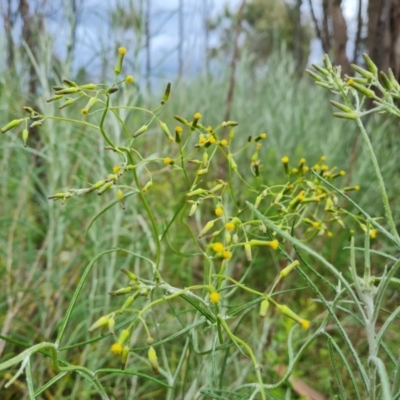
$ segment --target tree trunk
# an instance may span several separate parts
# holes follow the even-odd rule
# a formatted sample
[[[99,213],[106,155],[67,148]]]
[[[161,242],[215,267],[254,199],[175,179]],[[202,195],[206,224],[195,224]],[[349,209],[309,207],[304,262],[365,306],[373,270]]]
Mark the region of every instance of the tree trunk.
[[[14,70],[14,43],[12,35],[14,24],[14,19],[11,4],[11,0],[7,0],[7,10],[2,10],[3,15],[5,32],[6,36],[7,50],[7,66],[9,70]]]
[[[295,17],[295,30],[294,57],[296,61],[296,70],[298,74],[302,74],[304,67],[303,69],[302,48],[302,42],[303,38],[302,37],[301,14],[302,0],[296,0]]]
[[[342,68],[343,73],[350,74],[350,64],[346,52],[346,47],[348,38],[347,35],[347,25],[341,7],[341,0],[329,0],[329,12],[331,17],[333,32],[333,44],[334,60],[335,64],[340,65]]]
[[[361,33],[363,28],[362,9],[362,0],[358,0],[358,4],[357,23],[357,29],[355,42],[354,46],[353,57],[352,63],[358,63],[358,59],[359,55],[361,40]]]
[[[226,102],[226,107],[224,121],[228,121],[230,119],[235,85],[235,81],[236,67],[238,61],[240,57],[240,53],[239,38],[242,28],[243,16],[246,3],[246,0],[243,0],[241,5],[237,14],[235,33],[233,41],[234,41],[234,48],[232,57],[230,65],[230,77]]]
[[[368,53],[377,66],[379,70],[387,71],[388,67],[392,69],[394,74],[399,81],[400,77],[400,0],[369,0],[368,7],[368,34],[367,45]]]

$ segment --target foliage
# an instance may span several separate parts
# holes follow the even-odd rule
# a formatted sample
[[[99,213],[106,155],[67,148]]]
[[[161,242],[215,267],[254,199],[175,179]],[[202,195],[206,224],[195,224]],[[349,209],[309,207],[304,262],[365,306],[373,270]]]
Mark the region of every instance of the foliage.
[[[310,42],[312,38],[312,32],[311,23],[301,16],[300,11],[295,3],[289,2],[285,2],[273,0],[251,0],[246,3],[243,13],[243,36],[242,47],[253,60],[255,64],[261,64],[272,55],[274,50],[281,48],[283,44],[291,54],[292,53],[300,65],[304,64],[309,55],[310,49]],[[234,20],[239,17],[226,6],[225,11],[214,20],[209,23],[211,30],[220,30],[221,44],[213,49],[211,49],[211,54],[214,56],[224,55],[232,51],[232,38],[234,34],[235,26]]]
[[[392,341],[382,338],[396,318],[397,310],[385,319],[378,313],[389,284],[396,283],[394,267],[380,275],[372,276],[369,256],[386,258],[397,266],[397,259],[391,254],[369,250],[369,245],[376,235],[390,239],[389,253],[393,253],[398,244],[392,223],[390,232],[355,203],[346,193],[357,186],[337,184],[344,176],[340,169],[327,165],[325,156],[310,154],[310,168],[301,156],[290,156],[270,154],[269,141],[285,140],[271,132],[261,133],[255,120],[251,137],[244,138],[236,122],[212,120],[210,127],[202,121],[208,119],[196,112],[191,119],[175,115],[178,124],[173,131],[161,116],[161,109],[170,103],[168,85],[160,105],[153,109],[144,108],[126,94],[135,91],[131,77],[119,78],[125,53],[120,49],[113,84],[79,84],[66,79],[46,106],[42,103],[40,109],[25,107],[26,117],[15,117],[1,129],[13,142],[18,138],[10,133],[17,128],[28,145],[35,130],[58,129],[57,135],[49,134],[45,144],[52,148],[54,160],[65,164],[66,155],[77,156],[78,164],[59,170],[41,167],[49,176],[51,198],[60,202],[50,205],[43,225],[34,217],[41,204],[32,205],[28,218],[21,217],[26,198],[19,196],[12,223],[35,227],[39,239],[31,237],[15,257],[22,265],[24,253],[36,254],[35,244],[42,242],[47,254],[42,269],[46,285],[35,288],[43,299],[43,307],[53,310],[58,321],[54,341],[43,322],[38,340],[23,341],[11,333],[2,339],[28,349],[14,356],[10,351],[0,368],[8,373],[12,366],[23,364],[15,379],[25,370],[28,384],[26,391],[33,397],[57,386],[58,398],[75,396],[80,376],[89,382],[80,396],[128,396],[160,398],[194,397],[233,398],[284,398],[283,386],[295,369],[311,366],[306,356],[315,341],[326,339],[328,353],[320,357],[330,357],[342,398],[374,398],[376,370],[364,358],[363,346],[355,346],[347,327],[349,317],[367,329],[370,361],[377,365],[385,399],[389,390],[396,391],[397,380],[390,389],[384,370],[395,359]],[[313,239],[315,246],[328,243],[331,224],[333,236],[351,235],[349,227],[365,234],[365,276],[357,278],[356,250],[353,237],[351,249],[351,275],[342,270],[305,244]],[[16,293],[32,288],[32,276],[42,279],[37,263],[32,265],[26,286],[22,286],[8,251],[4,263],[7,278],[7,300],[13,313],[12,301],[19,302]],[[1,182],[22,193],[25,186],[18,179],[36,150],[28,148],[29,153],[14,155],[15,169]],[[316,79],[337,91],[353,95],[357,106],[365,103],[330,67],[323,70],[327,80]],[[303,285],[293,278],[298,272],[318,297],[320,302],[311,303]],[[41,177],[32,175],[36,185],[30,189],[41,203],[47,201],[39,195],[44,190]],[[371,354],[371,346],[382,344],[388,358],[383,367],[376,354]],[[276,107],[290,113],[287,99],[273,95]],[[288,362],[288,369],[280,380],[272,368],[282,362]],[[75,211],[79,222],[87,220],[86,214],[94,215],[84,229],[69,217]],[[46,366],[39,376],[31,366],[37,359]],[[46,243],[63,251],[55,262]],[[67,106],[64,114],[51,107],[56,100]],[[52,289],[61,287],[58,307]],[[295,289],[302,289],[299,301],[292,302]],[[377,336],[372,335],[378,320],[383,324]],[[250,104],[250,120],[259,112]],[[82,265],[80,258],[89,259],[85,268],[75,268]],[[285,94],[271,72],[276,89]],[[362,112],[356,108],[348,111],[360,117]],[[91,201],[96,191],[102,201]],[[238,93],[247,93],[245,81]],[[343,361],[343,370],[338,367],[337,358]],[[91,331],[91,336],[81,335],[83,330]],[[117,302],[122,295],[128,296],[124,302]],[[39,156],[49,158],[49,153],[41,152]],[[104,197],[110,198],[110,203],[104,206]],[[271,273],[265,265],[276,267]],[[276,329],[276,339],[269,332]],[[136,377],[129,382],[125,375]],[[348,345],[350,359],[343,344]],[[351,108],[351,97],[345,98]],[[65,235],[66,242],[58,240]]]

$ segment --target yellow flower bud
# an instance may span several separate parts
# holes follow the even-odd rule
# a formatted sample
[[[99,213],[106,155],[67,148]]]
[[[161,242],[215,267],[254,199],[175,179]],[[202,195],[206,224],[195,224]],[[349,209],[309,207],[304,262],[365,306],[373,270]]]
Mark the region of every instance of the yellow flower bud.
[[[219,293],[215,291],[214,290],[211,294],[210,292],[210,302],[214,304],[218,304],[220,300],[220,296],[221,297]]]
[[[232,231],[235,229],[235,224],[231,222],[229,222],[225,224],[225,229],[231,232]]]
[[[175,140],[177,143],[181,143],[182,137],[183,128],[180,126],[176,126],[175,129]]]
[[[55,101],[61,98],[63,98],[63,95],[55,95],[53,96],[49,99],[45,101],[49,103],[50,102],[51,102]]]
[[[279,304],[276,304],[276,306],[281,313],[297,322],[304,329],[308,329],[310,325],[309,321],[302,318],[291,310],[288,306]]]
[[[150,346],[149,350],[148,351],[148,357],[149,361],[154,373],[157,374],[159,373],[159,368],[157,356],[156,352],[153,346]]]
[[[121,189],[118,189],[117,193],[117,197],[122,209],[125,210],[124,199],[124,195]]]
[[[165,104],[165,103],[169,98],[170,93],[171,89],[171,84],[172,83],[168,82],[166,89],[164,93],[163,98],[161,102],[161,104]]]
[[[114,318],[110,318],[108,321],[108,329],[111,334],[114,335],[114,334],[115,319]]]
[[[167,137],[170,142],[174,142],[175,140],[171,134],[167,125],[163,121],[162,123],[161,121],[160,126],[164,133]]]
[[[223,215],[224,212],[222,207],[217,207],[215,210],[215,215],[219,217]]]
[[[267,299],[265,299],[261,302],[260,307],[259,316],[261,317],[265,317],[268,309],[269,307],[269,300]]]
[[[14,120],[5,125],[2,129],[1,127],[1,133],[4,133],[13,128],[19,125],[23,120],[24,119],[17,119],[15,120]]]
[[[214,225],[214,221],[209,221],[200,232],[198,236],[200,238],[206,234],[206,233],[212,229]]]
[[[103,316],[97,320],[89,329],[88,332],[90,333],[108,324],[110,317],[106,316]]]
[[[236,163],[232,155],[233,154],[229,154],[228,158],[229,162],[229,164],[232,170],[234,171],[238,170],[236,169],[238,168]]]
[[[249,242],[246,242],[244,245],[245,252],[247,260],[250,262],[252,260],[252,256],[251,245]]]
[[[81,110],[81,112],[83,115],[87,115],[89,112],[98,101],[99,100],[95,97],[91,97],[86,105],[84,109]]]
[[[266,246],[270,247],[275,250],[278,249],[279,245],[279,241],[275,239],[271,241],[266,241],[254,239],[253,239],[248,243],[252,246]]]
[[[149,183],[148,181],[142,189],[142,192],[145,193],[147,193],[150,188],[153,184],[152,180],[151,182],[150,180]]]
[[[28,129],[24,129],[22,133],[23,144],[25,148],[27,146],[27,142],[29,134],[29,133]]]
[[[189,217],[193,216],[195,213],[197,209],[198,205],[198,203],[197,202],[193,202],[193,203],[189,212]]]
[[[108,182],[99,189],[97,193],[99,194],[97,195],[102,195],[104,192],[108,190],[113,186],[114,182],[113,181],[109,181],[111,182]]]
[[[231,259],[232,257],[232,253],[230,251],[226,250],[222,252],[222,257],[227,260]]]
[[[126,49],[125,47],[120,47],[118,50],[118,58],[114,71],[116,76],[118,76],[121,72],[123,61],[125,55],[127,50]]]
[[[293,269],[297,267],[300,263],[298,260],[295,260],[294,262],[290,264],[286,267],[280,272],[280,278],[286,277]]]
[[[130,336],[131,334],[130,330],[126,329],[123,329],[120,334],[118,339],[118,343],[122,346]]]
[[[136,131],[133,135],[134,139],[135,138],[146,132],[148,129],[148,125],[144,125]]]
[[[221,242],[217,242],[213,244],[212,248],[214,252],[219,253],[219,252],[223,252],[225,248],[223,244]]]
[[[170,165],[174,164],[174,162],[170,157],[166,157],[163,159],[163,163],[166,165]]]
[[[121,369],[124,370],[126,366],[128,357],[129,355],[129,347],[125,345],[122,351],[121,360]]]
[[[121,344],[117,342],[115,343],[111,346],[111,350],[113,353],[118,355],[122,353],[123,349]]]

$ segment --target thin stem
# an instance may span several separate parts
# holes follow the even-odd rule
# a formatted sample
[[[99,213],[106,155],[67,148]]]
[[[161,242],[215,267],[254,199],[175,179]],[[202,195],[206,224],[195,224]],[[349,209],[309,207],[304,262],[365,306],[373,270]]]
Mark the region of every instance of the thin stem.
[[[400,237],[397,231],[390,206],[388,196],[386,191],[384,182],[377,159],[371,142],[362,122],[360,118],[357,118],[356,121],[360,129],[368,149],[370,154],[374,169],[378,179],[378,183],[386,215],[391,231],[395,238],[398,246],[400,247]]]
[[[250,346],[244,341],[232,333],[230,329],[221,315],[220,316],[219,314],[218,319],[220,323],[228,335],[231,339],[233,341],[245,348],[251,359],[255,368],[256,373],[259,384],[260,391],[262,400],[266,400],[266,394],[265,396],[264,386],[262,378],[260,371],[260,367]]]
[[[159,272],[159,267],[161,256],[161,246],[159,238],[159,234],[156,222],[154,216],[148,203],[146,197],[143,192],[139,189],[138,193],[142,202],[144,206],[152,228],[153,238],[155,242],[156,246],[156,256],[154,272],[155,277],[158,282],[163,281]],[[136,168],[132,170],[134,178],[136,184],[138,188],[140,187],[138,178]],[[134,160],[132,155],[128,148],[126,151],[130,163],[134,166]]]
[[[103,113],[101,119],[100,123],[99,128],[104,139],[114,150],[116,146],[114,144],[109,138],[104,129],[104,124],[106,115],[109,109],[109,104],[110,98],[108,94],[105,108]]]

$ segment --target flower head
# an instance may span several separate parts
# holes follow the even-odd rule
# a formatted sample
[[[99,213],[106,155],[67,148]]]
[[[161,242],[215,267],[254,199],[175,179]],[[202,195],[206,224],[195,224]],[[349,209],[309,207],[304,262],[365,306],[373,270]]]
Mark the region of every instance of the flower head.
[[[268,245],[274,250],[278,249],[279,247],[279,241],[275,239],[275,240],[270,241]]]
[[[233,231],[235,228],[235,227],[234,223],[230,222],[229,222],[225,224],[225,229],[229,231]]]
[[[125,78],[125,82],[128,84],[130,84],[134,82],[134,80],[133,76],[129,75]]]
[[[167,165],[173,164],[173,160],[169,157],[165,157],[163,160],[163,162],[166,166]]]
[[[309,329],[310,325],[310,321],[305,319],[302,319],[300,323],[301,327],[306,330]]]
[[[223,215],[224,211],[223,212],[223,208],[218,206],[219,207],[216,207],[215,211],[215,215],[219,217]]]
[[[117,355],[122,353],[123,349],[122,345],[118,342],[114,343],[111,347],[111,351],[115,354],[117,354]]]
[[[220,296],[221,297],[219,293],[215,291],[211,293],[210,294],[210,302],[214,304],[218,304],[220,300]]]
[[[224,251],[224,245],[220,242],[216,242],[215,244],[214,242],[213,248],[212,246],[214,252],[218,253]]]
[[[232,257],[232,253],[230,251],[226,250],[225,249],[222,253],[222,257],[227,260],[231,259]]]

